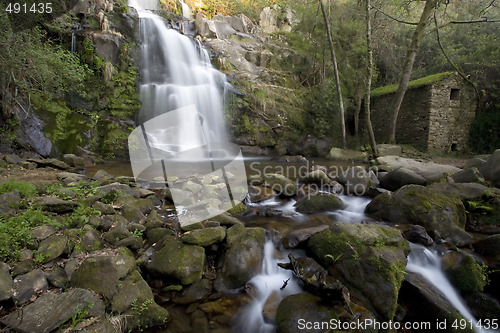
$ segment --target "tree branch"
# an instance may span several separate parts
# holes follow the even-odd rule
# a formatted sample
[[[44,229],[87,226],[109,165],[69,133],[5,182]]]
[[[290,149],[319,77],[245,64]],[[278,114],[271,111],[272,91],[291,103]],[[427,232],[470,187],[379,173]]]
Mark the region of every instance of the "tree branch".
[[[375,11],[379,12],[393,20],[398,22],[401,23],[411,25],[418,25],[418,22],[411,22],[403,20],[400,19],[390,15],[379,8],[376,7],[372,5],[371,8],[377,10]]]

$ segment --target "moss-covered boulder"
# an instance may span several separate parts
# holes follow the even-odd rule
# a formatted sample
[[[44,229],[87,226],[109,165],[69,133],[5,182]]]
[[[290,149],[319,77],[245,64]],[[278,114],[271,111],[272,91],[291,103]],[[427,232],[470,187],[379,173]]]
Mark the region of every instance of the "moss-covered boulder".
[[[457,252],[452,251],[445,253],[441,260],[443,270],[451,282],[461,293],[465,294],[478,292],[482,292],[487,280],[483,270],[482,270],[480,265],[470,256]]]
[[[43,240],[38,248],[37,252],[37,256],[41,261],[42,263],[46,263],[53,260],[57,258],[64,253],[68,246],[69,241],[67,236],[63,235],[54,234]]]
[[[79,288],[90,289],[101,295],[107,299],[110,299],[117,293],[120,280],[136,269],[136,265],[135,260],[131,252],[125,248],[121,248],[116,250],[110,250],[95,256],[88,257],[71,276],[71,286]]]
[[[265,174],[263,177],[264,185],[276,191],[280,195],[289,197],[295,195],[296,191],[296,184],[290,179],[283,175],[275,173],[270,174]]]
[[[450,194],[447,195],[423,186],[417,185],[408,185],[403,187],[394,193],[386,192],[376,197],[366,208],[367,213],[374,218],[386,220],[396,223],[404,223],[420,225],[426,228],[427,231],[437,234],[449,242],[457,246],[463,246],[471,243],[472,239],[471,235],[464,231],[466,221],[465,208],[462,202],[457,196]]]
[[[314,213],[328,211],[332,211],[341,209],[345,208],[345,204],[340,198],[333,194],[318,194],[320,195],[308,196],[304,197],[295,203],[297,212],[304,213]]]
[[[50,212],[62,214],[74,211],[78,207],[78,203],[74,201],[68,201],[53,197],[49,196],[45,196],[47,197],[42,197],[34,204],[35,208],[40,207],[42,210]]]
[[[7,264],[0,262],[0,302],[11,298],[12,294],[13,284],[13,280],[9,272],[10,270],[9,266]]]
[[[127,316],[127,329],[133,330],[138,328],[142,329],[166,323],[170,317],[168,311],[157,304],[154,300],[153,292],[147,283],[137,271],[132,271],[118,286],[118,290],[111,301],[110,309],[113,313],[124,314]]]
[[[204,269],[205,260],[206,260],[204,247],[196,245],[185,244],[179,239],[172,236],[168,236],[163,239],[161,247],[151,258],[151,262],[147,265],[147,269],[154,274],[176,279],[186,286],[197,281],[201,280]]]
[[[316,234],[309,239],[308,248],[313,254],[316,260],[347,285],[357,288],[370,302],[379,315],[387,319],[393,319],[396,310],[398,294],[404,275],[404,271],[407,263],[406,256],[410,250],[407,241],[403,238],[398,230],[387,226],[354,224],[346,223],[337,223],[329,229]]]
[[[246,228],[242,225],[237,224],[227,230],[226,243],[227,248],[225,254],[223,264],[216,281],[216,287],[218,290],[233,289],[242,287],[254,276],[261,272],[264,253],[265,234],[265,230],[261,228]]]
[[[318,332],[327,332],[329,327],[322,327],[320,323],[338,319],[337,315],[331,306],[324,304],[323,303],[321,298],[308,293],[301,293],[299,294],[291,295],[282,300],[278,307],[276,315],[276,322],[278,330],[281,333]],[[307,324],[312,326],[304,326]]]
[[[184,243],[202,246],[204,247],[220,242],[225,238],[226,234],[225,228],[221,227],[210,227],[208,228],[192,230],[181,235],[181,239]]]

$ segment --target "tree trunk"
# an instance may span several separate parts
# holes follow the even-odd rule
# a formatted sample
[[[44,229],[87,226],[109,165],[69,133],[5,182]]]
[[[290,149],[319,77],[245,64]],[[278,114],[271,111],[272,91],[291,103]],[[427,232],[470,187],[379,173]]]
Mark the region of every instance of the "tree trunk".
[[[371,30],[371,0],[365,0],[366,8],[366,41],[367,45],[366,80],[366,86],[365,97],[364,110],[365,114],[367,131],[369,136],[373,159],[378,157],[378,152],[376,146],[376,142],[372,125],[371,120],[371,115],[370,106],[372,75],[373,58]]]
[[[334,69],[334,73],[339,103],[340,117],[341,122],[342,140],[343,148],[345,149],[347,148],[346,139],[345,115],[341,89],[339,76],[337,63],[334,48],[329,25],[326,13],[324,8],[323,1],[327,0],[319,0],[319,2],[323,16],[327,34],[331,56]]]
[[[414,34],[406,55],[404,67],[399,84],[392,110],[391,115],[390,133],[389,140],[391,143],[395,143],[396,135],[396,128],[398,115],[409,81],[416,55],[422,40],[427,25],[432,13],[438,2],[438,0],[427,0]]]

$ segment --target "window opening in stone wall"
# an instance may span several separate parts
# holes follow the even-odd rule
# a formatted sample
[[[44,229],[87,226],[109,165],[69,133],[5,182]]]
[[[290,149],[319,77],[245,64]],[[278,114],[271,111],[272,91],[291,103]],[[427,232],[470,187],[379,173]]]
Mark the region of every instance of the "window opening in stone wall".
[[[460,89],[454,88],[452,88],[450,94],[450,100],[460,100]]]

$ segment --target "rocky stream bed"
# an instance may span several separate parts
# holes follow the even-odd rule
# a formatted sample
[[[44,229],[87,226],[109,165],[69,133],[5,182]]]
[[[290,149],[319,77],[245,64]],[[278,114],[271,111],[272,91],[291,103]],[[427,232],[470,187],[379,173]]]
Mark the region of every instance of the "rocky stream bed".
[[[151,190],[138,187],[133,177],[117,176],[101,170],[88,177],[84,173],[85,159],[67,154],[63,159],[24,159],[14,155],[1,155],[0,182],[0,330],[8,332],[119,332],[132,331],[165,332],[300,331],[299,320],[314,323],[335,320],[344,323],[367,320],[402,323],[462,319],[462,314],[428,281],[416,272],[407,270],[408,256],[416,244],[440,253],[442,270],[468,306],[476,320],[500,318],[500,247],[500,170],[500,149],[490,156],[472,159],[462,168],[416,161],[395,156],[381,157],[375,167],[353,166],[334,176],[327,167],[315,166],[296,181],[276,172],[249,176],[249,200],[222,215],[183,227],[178,223],[169,189]],[[263,299],[261,287],[272,274],[276,274],[278,286]],[[258,299],[261,303],[256,320],[249,313]],[[194,192],[217,184],[195,184]],[[376,331],[351,328],[351,332]],[[311,332],[329,331],[312,327]]]

